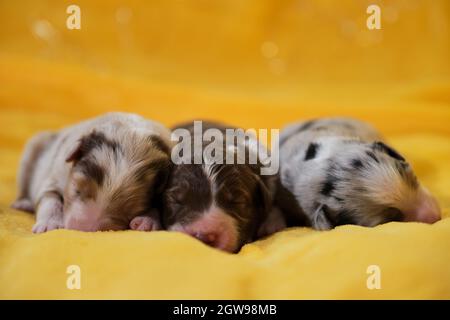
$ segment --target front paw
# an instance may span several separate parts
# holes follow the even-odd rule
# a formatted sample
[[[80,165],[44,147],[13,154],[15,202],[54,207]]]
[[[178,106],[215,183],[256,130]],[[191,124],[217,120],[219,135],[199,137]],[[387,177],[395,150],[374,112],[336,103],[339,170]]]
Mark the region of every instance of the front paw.
[[[63,223],[64,222],[53,219],[49,219],[51,220],[43,221],[37,221],[33,227],[32,230],[33,233],[43,233],[49,231],[64,228]]]
[[[143,231],[152,231],[159,230],[160,226],[159,222],[155,219],[148,216],[138,216],[134,218],[133,218],[130,223],[130,227],[132,230]]]

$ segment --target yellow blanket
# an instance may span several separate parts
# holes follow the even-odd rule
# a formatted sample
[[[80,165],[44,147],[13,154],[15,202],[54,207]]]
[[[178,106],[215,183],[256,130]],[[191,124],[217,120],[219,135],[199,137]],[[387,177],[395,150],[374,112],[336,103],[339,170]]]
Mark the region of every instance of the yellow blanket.
[[[365,29],[366,8],[358,1],[304,1],[292,2],[266,1],[209,1],[205,2],[135,1],[130,7],[118,1],[78,1],[82,14],[81,30],[65,29],[66,3],[46,1],[19,1],[0,4],[0,142],[0,298],[63,299],[81,298],[222,299],[296,299],[300,298],[353,299],[429,298],[450,299],[450,75],[449,14],[447,1],[391,1],[383,7],[383,30],[369,31]],[[194,118],[217,119],[247,128],[279,128],[286,123],[304,118],[334,115],[354,116],[372,122],[410,162],[422,182],[439,199],[445,219],[433,225],[414,223],[390,223],[373,228],[343,226],[322,233],[306,228],[292,228],[246,246],[236,255],[217,251],[185,235],[161,231],[149,233],[132,231],[87,233],[63,230],[37,235],[31,233],[34,216],[7,208],[16,195],[15,179],[20,153],[26,140],[39,130],[55,129],[104,112],[121,110],[139,113],[168,125]],[[72,274],[69,266],[79,266],[81,289],[69,289]],[[370,289],[374,279],[379,280],[380,288]]]

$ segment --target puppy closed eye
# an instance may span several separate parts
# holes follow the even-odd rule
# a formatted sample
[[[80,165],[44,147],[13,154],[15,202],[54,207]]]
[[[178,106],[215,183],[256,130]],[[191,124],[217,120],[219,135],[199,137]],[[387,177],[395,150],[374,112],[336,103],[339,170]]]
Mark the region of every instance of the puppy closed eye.
[[[385,216],[386,222],[395,221],[402,221],[404,220],[404,216],[402,212],[398,209],[393,207],[389,207],[383,211],[383,215]]]
[[[243,205],[247,204],[249,200],[246,191],[242,189],[242,190],[235,188],[225,188],[219,191],[223,200],[227,202],[229,204],[239,205]]]
[[[185,202],[186,194],[186,189],[188,188],[184,188],[178,186],[171,188],[172,189],[166,191],[166,196],[165,196],[168,201],[172,203],[177,203],[181,204]]]
[[[86,189],[80,188],[75,188],[72,192],[73,197],[79,199],[88,199],[93,198],[93,192],[90,191],[89,188],[84,188]]]
[[[78,175],[75,175],[70,187],[70,194],[73,198],[82,199],[89,199],[94,198],[96,194],[96,190],[95,183],[88,179],[84,176],[80,175],[76,174]]]
[[[229,202],[229,203],[234,206],[240,207],[244,207],[248,205],[248,201],[247,201],[244,199],[234,199]]]

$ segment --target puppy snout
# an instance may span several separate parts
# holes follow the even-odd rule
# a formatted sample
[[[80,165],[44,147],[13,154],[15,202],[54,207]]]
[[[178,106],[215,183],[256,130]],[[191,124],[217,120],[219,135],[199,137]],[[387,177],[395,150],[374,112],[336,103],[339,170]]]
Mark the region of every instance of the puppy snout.
[[[169,227],[169,230],[182,232],[194,237],[206,244],[215,248],[230,252],[233,252],[237,250],[239,246],[239,235],[235,220],[231,216],[216,208],[212,208],[198,217],[198,218],[191,222],[186,224],[176,224]]]
[[[215,247],[216,246],[216,242],[218,238],[218,235],[214,233],[210,233],[196,232],[194,235],[194,237],[198,239],[204,243],[211,246]]]
[[[99,224],[91,219],[84,217],[71,217],[69,216],[66,220],[65,224],[65,228],[68,229],[76,230],[81,231],[95,231],[99,229]]]
[[[439,207],[435,205],[425,204],[423,204],[417,208],[417,210],[415,213],[416,217],[418,221],[431,224],[436,222],[440,220],[441,218]]]
[[[441,219],[441,211],[439,205],[437,201],[427,190],[423,188],[419,194],[418,200],[415,206],[407,216],[407,221],[415,221],[433,224]]]

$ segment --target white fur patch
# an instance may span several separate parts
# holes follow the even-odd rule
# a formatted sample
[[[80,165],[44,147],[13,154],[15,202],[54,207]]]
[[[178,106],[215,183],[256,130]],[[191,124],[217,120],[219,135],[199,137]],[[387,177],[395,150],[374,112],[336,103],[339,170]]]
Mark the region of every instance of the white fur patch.
[[[65,228],[83,231],[95,231],[99,228],[100,221],[102,214],[102,209],[101,204],[95,201],[91,200],[84,202],[75,199],[65,214],[64,219],[64,224]]]

